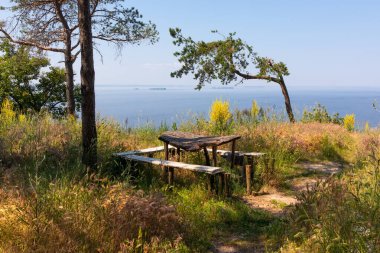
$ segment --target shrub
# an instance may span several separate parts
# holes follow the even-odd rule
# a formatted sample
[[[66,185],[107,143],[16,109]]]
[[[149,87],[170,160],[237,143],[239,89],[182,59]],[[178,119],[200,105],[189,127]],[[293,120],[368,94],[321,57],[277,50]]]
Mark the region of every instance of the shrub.
[[[303,115],[301,121],[305,123],[309,122],[330,123],[338,124],[342,124],[342,119],[339,115],[339,113],[335,113],[334,115],[330,115],[328,112],[326,107],[318,103],[318,104],[309,111],[305,109],[303,113]]]
[[[254,121],[257,121],[259,113],[261,108],[260,108],[255,100],[253,100],[251,108],[251,116]]]
[[[343,120],[344,124],[344,127],[349,131],[353,131],[355,126],[355,114],[348,114],[350,115],[346,115]]]
[[[216,99],[213,103],[211,107],[209,115],[210,119],[211,126],[215,132],[219,134],[225,132],[229,130],[232,124],[231,118],[232,116],[229,106],[229,102]]]
[[[366,123],[365,121],[364,132],[369,132],[370,130],[371,129],[369,124],[368,121]]]
[[[16,112],[13,110],[13,106],[9,99],[4,99],[1,106],[0,111],[0,118],[2,122],[2,124],[8,124],[14,120],[16,116]]]

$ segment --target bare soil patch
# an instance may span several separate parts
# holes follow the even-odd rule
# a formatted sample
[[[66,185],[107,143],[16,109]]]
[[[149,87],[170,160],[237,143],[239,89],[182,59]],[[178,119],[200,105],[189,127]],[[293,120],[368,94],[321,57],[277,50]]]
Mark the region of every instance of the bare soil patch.
[[[296,165],[298,167],[308,172],[309,176],[303,176],[290,179],[287,183],[290,187],[291,192],[283,192],[275,190],[268,190],[267,192],[257,195],[247,195],[242,198],[245,203],[250,207],[256,209],[266,212],[278,217],[283,216],[290,207],[298,202],[296,195],[301,192],[313,187],[318,181],[323,180],[341,171],[344,167],[341,163],[331,162],[323,162],[317,163],[307,162],[303,162]],[[214,246],[211,252],[216,253],[232,253],[265,252],[264,244],[260,242],[260,238],[249,238],[239,235],[232,235],[228,238],[225,238],[214,243]]]

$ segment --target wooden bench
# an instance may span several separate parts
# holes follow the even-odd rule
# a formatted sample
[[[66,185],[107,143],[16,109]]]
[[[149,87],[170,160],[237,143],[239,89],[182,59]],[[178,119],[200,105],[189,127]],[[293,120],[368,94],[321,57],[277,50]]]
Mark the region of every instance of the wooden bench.
[[[128,160],[130,160],[148,163],[164,167],[168,167],[180,169],[184,169],[196,172],[206,173],[207,174],[214,175],[220,173],[224,172],[223,171],[220,167],[215,167],[199,165],[183,163],[184,162],[179,162],[164,160],[156,158],[147,157],[135,155],[125,155],[124,158]]]
[[[157,146],[159,147],[148,148],[140,150],[136,150],[124,152],[116,153],[113,155],[123,157],[130,155],[152,155],[155,153],[164,151],[164,146]],[[169,145],[169,149],[172,150],[176,149],[174,147]]]
[[[186,163],[167,160],[156,158],[151,157],[155,153],[158,152],[164,151],[164,146],[159,146],[161,147],[150,148],[139,150],[125,152],[115,153],[114,155],[130,161],[142,162],[162,167],[166,169],[171,168],[182,169],[200,173],[204,173],[208,174],[209,180],[208,188],[210,192],[215,192],[218,194],[223,194],[227,196],[231,195],[230,179],[231,177],[229,173],[225,173],[220,167],[215,167],[202,165],[190,164]],[[174,180],[174,170],[168,173],[168,181],[169,185],[172,185]],[[176,150],[174,147],[169,146],[169,150],[170,149]],[[150,157],[142,156],[143,155],[149,155]]]
[[[252,184],[254,179],[254,175],[256,170],[257,162],[258,164],[258,159],[264,157],[265,159],[264,158],[265,171],[268,171],[268,163],[269,161],[267,157],[265,157],[267,153],[257,152],[249,152],[235,151],[235,163],[236,163],[241,166],[240,169],[240,183],[246,185],[246,190],[247,194],[251,194],[252,190]],[[231,151],[225,150],[217,150],[216,153],[224,157],[230,157],[231,155]],[[212,152],[212,149],[207,149],[208,152]],[[247,164],[246,162],[245,160],[247,160]]]
[[[165,168],[170,168],[183,169],[201,173],[205,173],[209,175],[209,182],[208,186],[211,191],[221,192],[223,187],[227,190],[223,191],[228,195],[230,191],[229,188],[230,175],[226,173],[219,167],[215,167],[202,165],[198,165],[160,159],[151,157],[156,153],[165,151],[165,146],[159,146],[157,147],[149,148],[138,150],[117,153],[113,155],[123,158],[127,160],[147,163]],[[248,193],[250,193],[251,184],[253,179],[257,163],[257,159],[266,155],[265,153],[257,152],[249,152],[235,151],[235,156],[242,158],[240,174],[241,176],[241,182],[246,184]],[[216,150],[216,154],[226,157],[232,155],[232,151],[224,150]],[[168,183],[172,186],[174,179],[174,171],[169,169],[168,178]],[[175,152],[176,147],[169,145],[168,149]],[[213,150],[208,147],[207,152],[213,152]],[[246,164],[244,158],[247,158],[249,164]],[[267,159],[265,159],[265,165],[267,168]],[[143,156],[141,155],[147,155],[150,157]]]

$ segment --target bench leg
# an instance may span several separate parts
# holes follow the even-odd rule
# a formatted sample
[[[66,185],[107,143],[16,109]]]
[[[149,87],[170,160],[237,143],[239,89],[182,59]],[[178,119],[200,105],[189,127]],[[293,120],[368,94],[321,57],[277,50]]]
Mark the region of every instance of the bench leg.
[[[223,195],[224,179],[224,177],[223,173],[219,173],[218,175],[217,173],[218,179],[218,185],[217,194],[219,195]]]
[[[169,168],[168,171],[168,183],[169,185],[173,185],[174,181],[174,168]]]
[[[177,155],[176,153],[177,157],[176,158],[178,159],[176,159],[178,163],[179,161],[180,163],[181,157],[181,152],[180,148],[177,148],[176,152],[177,150]]]
[[[208,181],[209,179],[208,186],[208,190],[211,194],[212,193],[215,191],[215,176],[213,175],[208,175]]]
[[[164,142],[164,146],[165,160],[169,160],[169,150],[168,143],[166,142]],[[168,171],[169,173],[168,167],[164,167],[164,171],[163,172],[165,180],[168,180],[168,184],[169,182],[169,175]]]
[[[230,197],[232,195],[231,186],[231,174],[227,173],[223,173],[224,179],[224,195],[228,197]]]
[[[265,157],[264,160],[265,171],[264,172],[264,183],[267,184],[269,183],[270,176],[269,165],[269,160],[271,160],[267,157]]]
[[[234,140],[232,141],[231,154],[231,169],[232,169],[234,168],[235,158],[236,140]]]
[[[245,183],[246,179],[246,172],[245,168],[246,164],[245,161],[245,157],[243,157],[243,161],[240,168],[240,181],[239,179],[240,184],[244,185],[243,184]]]
[[[217,148],[216,146],[212,146],[212,150],[213,164],[214,167],[217,167]]]
[[[251,190],[251,184],[252,182],[251,177],[252,169],[251,165],[246,165],[245,169],[246,171],[246,190],[248,195],[250,195],[252,191]]]
[[[275,177],[276,173],[275,175],[275,158],[272,158],[271,163],[271,167],[270,165],[271,169],[270,167],[271,175],[272,178]]]

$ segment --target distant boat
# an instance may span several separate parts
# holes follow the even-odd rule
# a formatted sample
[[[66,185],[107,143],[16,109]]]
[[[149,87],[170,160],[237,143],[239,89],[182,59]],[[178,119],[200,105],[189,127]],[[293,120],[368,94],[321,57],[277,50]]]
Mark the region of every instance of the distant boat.
[[[149,88],[149,90],[166,90],[166,88],[160,87],[156,87],[152,88]]]

